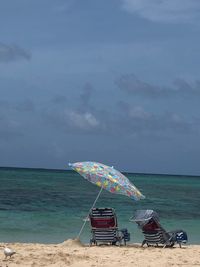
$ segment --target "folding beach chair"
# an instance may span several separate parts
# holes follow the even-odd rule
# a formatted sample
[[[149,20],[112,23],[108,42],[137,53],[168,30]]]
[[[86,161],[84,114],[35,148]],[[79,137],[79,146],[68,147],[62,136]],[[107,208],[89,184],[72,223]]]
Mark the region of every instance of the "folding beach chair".
[[[130,235],[127,230],[128,229],[123,229],[119,230],[118,228],[117,219],[115,212],[113,208],[92,208],[89,215],[92,235],[90,242],[91,246],[93,244],[98,245],[99,243],[104,244],[116,245],[117,244],[121,245],[122,241],[126,246],[126,242],[131,240],[130,239]]]
[[[161,244],[165,247],[172,247],[177,243],[181,248],[181,245],[186,243],[187,241],[187,235],[185,231],[181,230],[176,230],[168,232],[162,227],[159,221],[159,217],[157,213],[155,211],[151,210],[138,210],[135,215],[135,216],[131,218],[131,221],[135,221],[144,234],[144,242],[143,240],[142,245],[143,247],[146,243],[148,247],[149,246],[154,245],[159,246],[157,245]]]

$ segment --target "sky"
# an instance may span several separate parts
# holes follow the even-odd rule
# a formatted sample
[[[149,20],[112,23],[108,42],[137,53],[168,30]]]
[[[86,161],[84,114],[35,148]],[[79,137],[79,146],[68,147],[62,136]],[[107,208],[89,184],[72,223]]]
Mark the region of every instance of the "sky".
[[[200,175],[200,107],[200,0],[55,0],[26,0],[6,1],[0,0],[0,152],[0,166],[63,169],[68,169],[68,162],[89,161],[97,161],[114,167],[121,171],[140,173],[147,173],[193,175]]]

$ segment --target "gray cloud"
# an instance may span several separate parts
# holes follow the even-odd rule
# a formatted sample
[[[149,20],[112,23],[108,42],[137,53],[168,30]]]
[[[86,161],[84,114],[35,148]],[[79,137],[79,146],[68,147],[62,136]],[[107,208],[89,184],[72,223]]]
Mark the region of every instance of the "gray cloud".
[[[177,79],[172,83],[174,83],[175,89],[174,91],[179,92],[185,94],[196,95],[200,94],[200,81],[198,80],[197,80],[192,83],[190,83],[188,82],[183,79]]]
[[[95,113],[95,109],[90,103],[91,99],[94,89],[91,83],[87,82],[83,87],[80,92],[79,96],[73,102],[76,105],[72,107],[72,102],[69,102],[64,96],[55,96],[52,101],[53,106],[47,107],[42,110],[44,120],[47,120],[48,123],[59,128],[63,130],[67,133],[96,133],[99,131],[100,123]]]
[[[25,100],[21,102],[16,104],[15,107],[17,111],[22,112],[31,112],[35,111],[35,107],[36,109],[34,102],[29,99],[28,99],[26,100]]]
[[[197,129],[195,121],[190,121],[177,113],[172,112],[154,113],[149,112],[145,110],[140,106],[131,106],[126,102],[121,101],[118,104],[119,109],[122,111],[119,120],[119,124],[122,129],[124,129],[131,134],[160,134],[160,135],[171,132],[172,133],[183,134],[194,133]]]
[[[91,111],[80,112],[79,110],[66,107],[62,109],[55,108],[51,109],[44,109],[43,112],[43,118],[45,122],[46,123],[54,128],[58,129],[56,130],[61,130],[67,134],[94,134],[99,133],[100,127],[100,123],[96,115],[90,112]]]
[[[67,134],[81,134],[100,135],[113,136],[122,135],[137,136],[144,135],[166,137],[166,133],[177,134],[190,134],[200,130],[199,129],[194,120],[190,120],[177,112],[169,112],[165,111],[161,112],[151,112],[138,105],[134,105],[121,100],[118,104],[111,109],[104,104],[103,109],[93,105],[93,98],[95,98],[95,91],[92,85],[88,82],[83,87],[78,97],[72,102],[76,105],[70,105],[66,102],[58,106],[56,101],[53,106],[44,108],[43,113],[44,120],[52,127],[62,131]],[[151,97],[160,96],[160,97],[178,94],[183,91],[191,93],[191,86],[187,83],[179,79],[175,81],[175,88],[163,88],[158,86],[154,86],[138,79],[133,75],[123,75],[117,82],[118,86],[129,93],[147,95]],[[196,92],[199,83],[195,83],[192,93]]]
[[[199,133],[198,118],[186,118],[181,112],[181,116],[178,112],[155,111],[153,112],[143,108],[141,105],[135,105],[121,100],[118,104],[111,109],[110,106],[104,106],[103,110],[101,106],[93,106],[88,102],[92,102],[91,93],[94,96],[92,88],[84,86],[78,97],[71,103],[67,101],[62,101],[66,98],[56,96],[48,101],[36,106],[31,100],[26,100],[19,103],[0,102],[0,139],[5,140],[6,138],[10,140],[14,137],[29,135],[32,128],[35,130],[39,128],[41,132],[50,134],[57,132],[67,135],[71,134],[76,135],[111,136],[153,136],[161,138],[168,138],[172,134],[181,135]],[[79,108],[84,104],[84,109]]]
[[[29,52],[18,46],[14,44],[12,45],[8,45],[1,43],[0,44],[0,62],[10,62],[20,60],[30,60],[31,56],[30,52]]]
[[[161,96],[166,95],[164,96],[169,95],[169,91],[165,88],[160,88],[162,87],[152,85],[139,79],[133,74],[125,74],[127,75],[122,75],[117,81],[116,79],[116,83],[121,90],[131,94],[136,94],[145,95],[153,97]]]
[[[157,22],[174,23],[180,23],[192,22],[199,19],[200,2],[197,0],[189,0],[191,1],[185,0],[142,0],[121,0],[124,9],[129,12],[136,14],[146,19]]]
[[[153,85],[139,79],[133,74],[125,74],[127,75],[123,75],[118,79],[116,80],[116,84],[121,90],[130,94],[151,97],[155,98],[156,97],[162,97],[179,96],[183,96],[183,97],[187,95],[194,96],[200,95],[200,81],[195,81],[193,84],[189,83],[182,79],[176,79],[173,83],[174,87],[165,87]]]
[[[177,112],[151,112],[138,105],[132,105],[121,100],[114,109],[110,110],[107,106],[103,110],[98,107],[86,106],[84,110],[79,110],[79,104],[75,107],[64,106],[60,107],[56,106],[52,108],[48,108],[43,112],[45,123],[48,121],[48,125],[61,130],[67,134],[73,133],[74,134],[81,134],[104,135],[110,136],[125,135],[135,136],[144,135],[166,136],[166,133],[177,134],[190,134],[200,130],[193,119],[190,120]],[[79,99],[82,104],[82,98],[79,98]]]
[[[90,103],[92,96],[92,95],[94,92],[95,91],[91,83],[87,82],[84,86],[80,95],[80,101],[79,106],[80,110],[85,110],[92,108]]]
[[[66,104],[68,100],[67,100],[66,96],[62,95],[56,95],[51,99],[53,100],[51,100],[53,104],[61,105]]]
[[[139,135],[155,135],[166,136],[166,133],[179,134],[185,134],[194,133],[196,129],[195,123],[191,121],[188,121],[183,117],[176,113],[172,113],[154,114],[146,111],[140,107],[134,107],[124,112],[122,111],[120,115],[117,111],[111,113],[110,115],[108,111],[104,110],[104,114],[109,116],[102,116],[102,112],[99,110],[95,113],[89,112],[81,113],[75,110],[70,109],[70,110],[65,109],[63,112],[55,113],[56,112],[48,113],[48,119],[50,123],[57,126],[57,129],[62,129],[67,134],[71,133],[78,134],[86,134],[105,135],[110,136],[125,135],[129,136],[130,135],[138,136]]]

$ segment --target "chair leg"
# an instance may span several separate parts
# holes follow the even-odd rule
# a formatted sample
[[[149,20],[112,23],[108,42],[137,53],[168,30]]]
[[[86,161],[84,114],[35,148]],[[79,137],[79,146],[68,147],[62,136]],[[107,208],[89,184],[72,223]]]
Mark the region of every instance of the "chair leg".
[[[146,244],[146,240],[143,240],[141,247],[142,247]]]

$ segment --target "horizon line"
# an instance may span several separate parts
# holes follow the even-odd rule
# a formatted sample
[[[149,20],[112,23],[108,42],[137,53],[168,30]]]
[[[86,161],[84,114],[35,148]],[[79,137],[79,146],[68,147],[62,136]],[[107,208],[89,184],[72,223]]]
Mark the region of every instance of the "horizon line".
[[[75,171],[69,168],[64,169],[54,168],[50,169],[52,168],[34,167],[30,167],[8,166],[0,166],[0,169],[22,169],[33,170],[52,171],[73,171],[73,172]],[[200,177],[200,175],[184,174],[162,173],[150,173],[136,172],[124,171],[120,171],[120,172],[129,174],[142,175],[152,175],[173,176],[185,176],[196,177]]]

